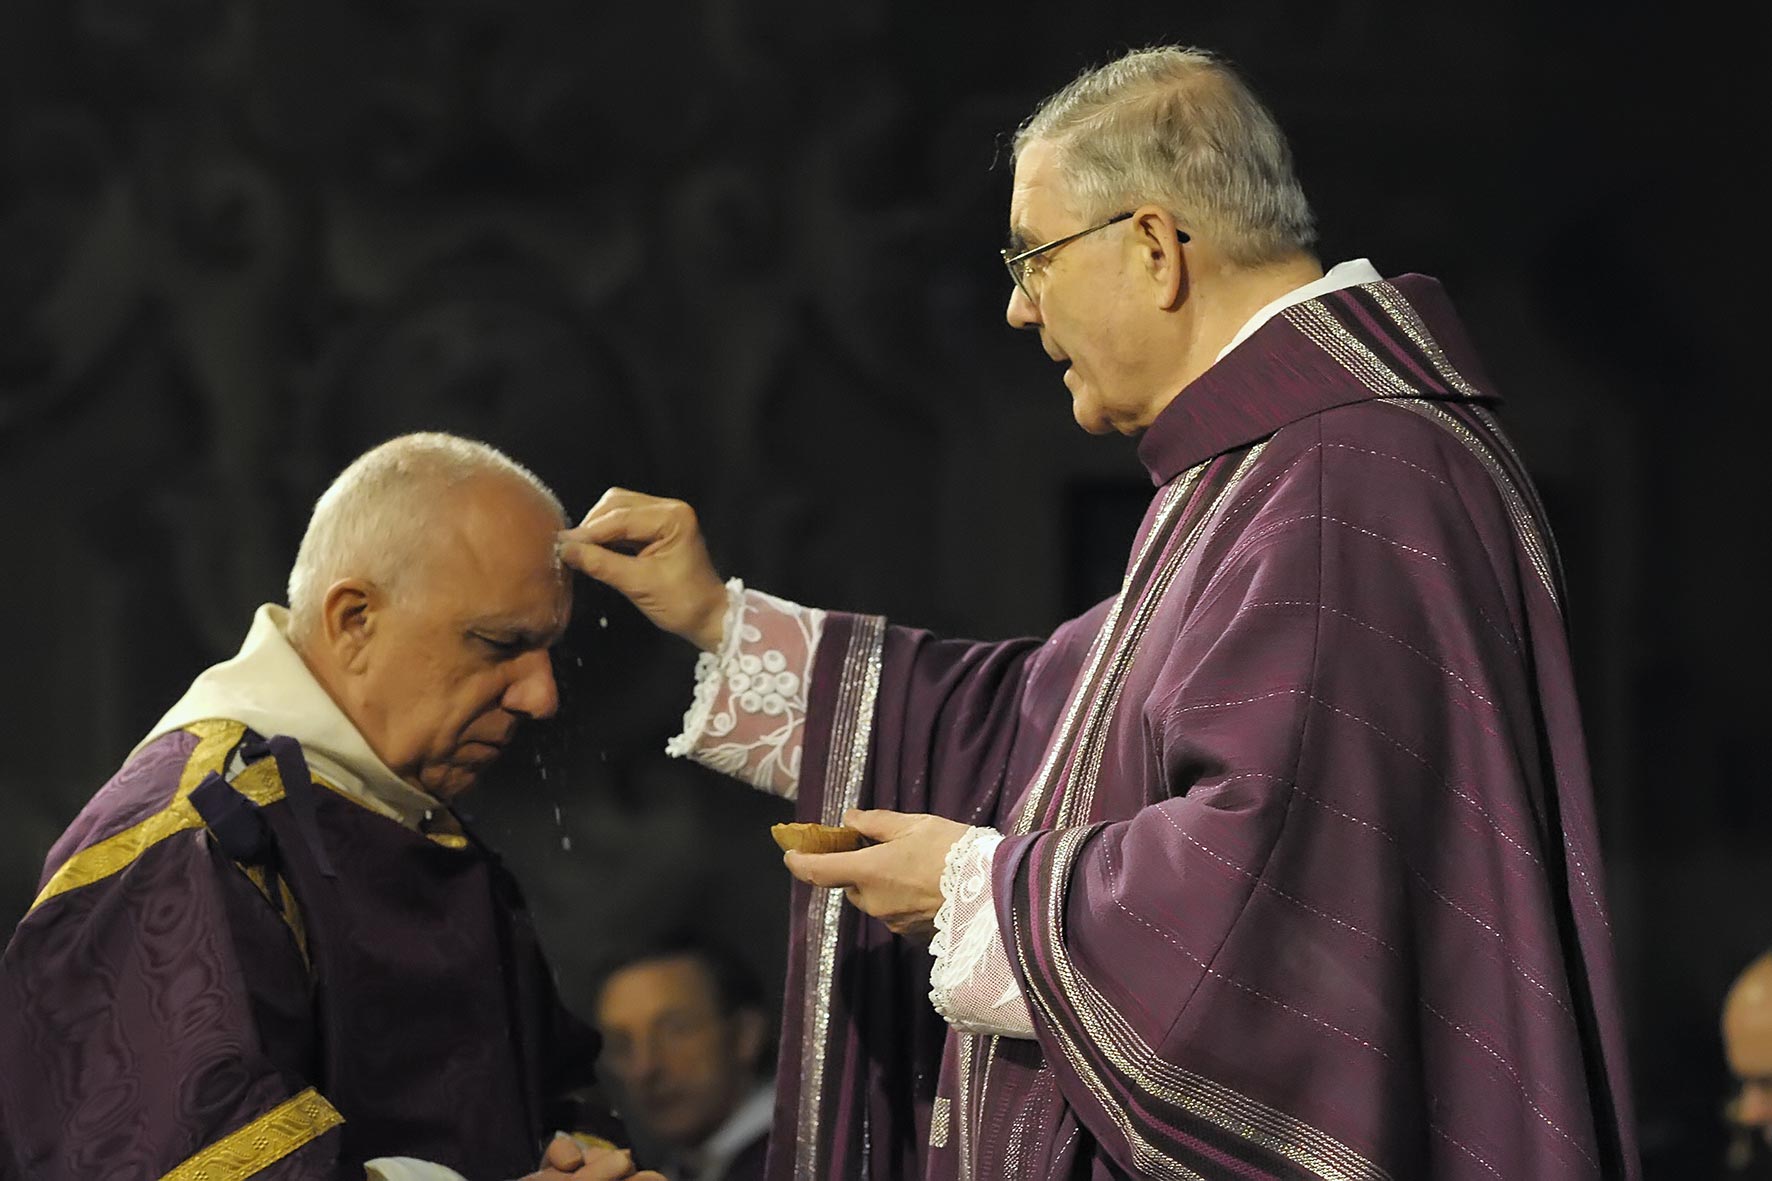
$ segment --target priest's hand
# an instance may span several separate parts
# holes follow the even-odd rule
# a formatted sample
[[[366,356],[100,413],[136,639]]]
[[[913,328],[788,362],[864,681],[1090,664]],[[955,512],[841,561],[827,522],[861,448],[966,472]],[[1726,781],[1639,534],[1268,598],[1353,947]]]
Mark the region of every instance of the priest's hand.
[[[667,1181],[662,1175],[653,1171],[636,1172],[630,1151],[611,1147],[594,1147],[582,1144],[569,1135],[558,1134],[548,1147],[538,1170],[521,1181],[657,1181]]]
[[[948,851],[969,826],[939,816],[883,810],[851,810],[842,818],[845,825],[880,843],[854,851],[818,854],[788,852],[783,863],[794,876],[814,886],[843,889],[847,898],[864,912],[882,920],[895,934],[928,940],[934,932],[934,918],[943,901],[940,882]]]
[[[704,651],[715,651],[721,646],[727,602],[726,590],[709,557],[694,510],[685,503],[612,487],[599,499],[577,527],[559,533],[559,550],[565,564],[616,589],[661,629],[691,641]]]

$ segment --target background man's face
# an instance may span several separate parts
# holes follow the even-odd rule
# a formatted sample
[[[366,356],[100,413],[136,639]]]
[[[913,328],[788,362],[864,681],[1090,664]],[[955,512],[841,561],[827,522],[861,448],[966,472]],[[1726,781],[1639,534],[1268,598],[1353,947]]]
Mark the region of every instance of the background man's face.
[[[1772,1144],[1772,958],[1764,958],[1749,968],[1732,989],[1724,1010],[1723,1028],[1726,1054],[1731,1070],[1743,1086],[1732,1113],[1739,1123],[1759,1129]]]
[[[445,799],[467,789],[498,756],[524,718],[550,718],[559,703],[548,649],[563,636],[570,613],[570,589],[553,547],[560,523],[548,504],[515,480],[484,476],[452,489],[437,510],[438,525],[421,569],[411,571],[395,596],[374,611],[358,693],[366,738],[393,771],[432,794]]]
[[[626,1091],[627,1108],[643,1126],[675,1147],[698,1147],[729,1115],[753,1084],[766,1026],[761,1014],[746,1009],[724,1014],[708,971],[692,956],[641,961],[619,970],[606,982],[598,1002],[598,1023],[605,1039],[604,1060]]]

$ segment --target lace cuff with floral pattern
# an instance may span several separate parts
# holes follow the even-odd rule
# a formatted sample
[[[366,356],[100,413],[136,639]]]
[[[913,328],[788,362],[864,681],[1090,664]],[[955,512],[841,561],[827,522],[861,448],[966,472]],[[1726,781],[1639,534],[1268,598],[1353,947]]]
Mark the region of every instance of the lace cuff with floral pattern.
[[[964,1033],[1025,1038],[1035,1037],[1030,1011],[1010,966],[994,906],[991,875],[994,853],[1004,836],[993,828],[975,827],[962,834],[949,849],[940,882],[943,901],[935,917],[936,934],[928,950],[936,958],[931,970],[930,1000],[936,1010],[951,1026]]]
[[[703,653],[698,659],[693,701],[685,716],[683,732],[666,744],[667,755],[685,757],[789,800],[797,795],[807,702],[807,684],[827,613],[808,608],[744,587],[739,579],[727,582],[728,607],[720,651]]]

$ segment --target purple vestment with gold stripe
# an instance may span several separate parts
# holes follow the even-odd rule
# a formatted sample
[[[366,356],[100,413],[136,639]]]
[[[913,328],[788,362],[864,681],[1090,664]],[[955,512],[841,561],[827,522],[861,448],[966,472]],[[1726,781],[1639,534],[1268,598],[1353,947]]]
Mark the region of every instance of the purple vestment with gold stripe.
[[[1439,285],[1410,276],[1341,290],[1285,309],[1181,393],[1144,434],[1139,451],[1157,490],[1134,544],[1121,594],[1037,642],[949,642],[870,617],[830,614],[811,680],[798,818],[835,823],[848,806],[934,812],[1007,832],[992,867],[997,919],[1038,1035],[1029,1040],[952,1033],[926,1001],[927,956],[828,893],[797,885],[772,1178],[1560,1178],[1636,1177],[1638,1167],[1593,799],[1574,688],[1555,551],[1535,491],[1488,408],[1495,398]]]
[[[438,813],[439,832],[420,834],[310,779],[290,740],[262,741],[239,723],[213,719],[150,741],[102,788],[48,855],[41,895],[0,956],[0,1177],[9,1163],[28,1181],[83,1181],[94,1176],[178,1181],[362,1181],[367,1159],[405,1155],[451,1167],[475,1181],[517,1177],[533,1170],[547,1135],[571,1116],[566,1094],[591,1083],[598,1038],[564,1011],[514,882],[490,852]]]

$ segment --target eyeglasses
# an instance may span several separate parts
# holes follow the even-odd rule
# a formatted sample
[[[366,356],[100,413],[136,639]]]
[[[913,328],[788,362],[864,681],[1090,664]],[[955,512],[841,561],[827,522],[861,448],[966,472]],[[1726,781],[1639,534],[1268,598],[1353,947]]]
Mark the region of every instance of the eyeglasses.
[[[1014,284],[1031,302],[1037,305],[1038,299],[1030,283],[1031,265],[1034,259],[1072,241],[1132,217],[1134,211],[1126,211],[1115,215],[1100,223],[1021,252],[1012,254],[1010,249],[1001,249],[1000,254]],[[1177,230],[1178,240],[1184,244],[1190,240],[1187,232]]]

